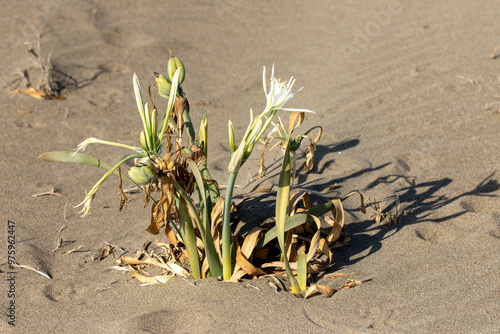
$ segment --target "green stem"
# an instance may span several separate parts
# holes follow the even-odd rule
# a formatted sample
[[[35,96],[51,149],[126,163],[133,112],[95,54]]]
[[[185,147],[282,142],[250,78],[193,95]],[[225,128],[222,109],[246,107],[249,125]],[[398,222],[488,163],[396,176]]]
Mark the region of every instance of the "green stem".
[[[223,218],[222,233],[222,246],[223,268],[223,279],[228,281],[231,277],[232,273],[231,241],[232,239],[231,234],[230,219],[232,196],[234,187],[237,173],[230,173],[229,175],[224,204]]]
[[[194,219],[197,226],[200,231],[201,235],[204,236],[205,234],[205,228],[197,212],[196,208],[190,199],[189,195],[188,195],[182,187],[175,181],[174,180],[174,185],[177,190],[178,191],[180,196],[185,200],[186,204],[193,214]]]
[[[179,209],[179,222],[180,228],[178,232],[182,238],[187,250],[188,256],[191,266],[192,273],[194,279],[201,279],[201,269],[200,260],[198,254],[198,250],[196,242],[196,237],[195,233],[185,200],[181,196],[177,201]]]
[[[189,112],[187,108],[184,108],[183,113],[183,119],[184,123],[188,136],[189,144],[190,146],[193,145],[194,141],[196,138],[196,134],[190,117]]]
[[[207,164],[203,164],[200,168],[200,171],[209,188],[213,198],[213,203],[216,204],[220,198],[220,194],[216,184],[209,180],[213,180],[213,179],[207,167]]]

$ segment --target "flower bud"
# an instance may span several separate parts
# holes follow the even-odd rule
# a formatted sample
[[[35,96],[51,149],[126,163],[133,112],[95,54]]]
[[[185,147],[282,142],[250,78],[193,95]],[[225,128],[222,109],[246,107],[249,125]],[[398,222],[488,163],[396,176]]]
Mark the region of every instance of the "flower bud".
[[[208,135],[207,137],[208,127],[207,112],[205,111],[204,115],[203,113],[202,122],[201,120],[198,136],[198,141],[201,146],[202,141],[203,143],[203,150],[206,157],[207,155],[207,145]]]
[[[135,182],[142,185],[148,184],[151,181],[159,178],[158,173],[155,167],[148,164],[149,165],[141,166],[142,167],[135,166],[131,167],[128,173],[130,178]]]
[[[141,131],[140,136],[140,142],[142,147],[144,151],[148,152],[149,150],[149,148],[147,142],[146,136],[144,132],[145,131]]]
[[[229,135],[229,139],[231,150],[232,154],[233,153],[236,151],[237,147],[235,143],[234,132],[234,125],[232,121],[230,120],[228,120]]]
[[[238,173],[243,163],[244,146],[242,144],[236,151],[232,153],[230,163],[228,169],[229,172],[234,174]]]
[[[150,179],[142,174],[141,171],[141,167],[132,166],[128,172],[129,177],[135,182],[142,185],[148,184],[150,181]]]
[[[161,97],[168,99],[169,97],[171,87],[171,83],[169,79],[164,75],[163,74],[159,74],[156,79],[156,83],[158,88],[158,92]]]
[[[178,68],[181,68],[181,71],[179,79],[179,86],[184,81],[185,75],[185,68],[183,64],[179,58],[173,56],[172,52],[170,52],[171,56],[167,65],[167,74],[170,82],[172,82],[175,73]]]

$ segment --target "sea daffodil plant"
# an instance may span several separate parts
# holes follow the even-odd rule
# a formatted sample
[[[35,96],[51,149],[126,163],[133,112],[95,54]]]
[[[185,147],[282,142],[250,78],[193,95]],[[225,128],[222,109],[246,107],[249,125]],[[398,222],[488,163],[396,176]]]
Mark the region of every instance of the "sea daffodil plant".
[[[291,195],[294,153],[309,132],[295,138],[291,137],[292,132],[301,124],[308,109],[284,108],[297,91],[293,92],[294,78],[283,83],[275,77],[273,64],[269,86],[265,66],[263,72],[263,87],[266,99],[266,105],[263,111],[255,117],[250,109],[250,123],[238,146],[235,141],[234,124],[229,120],[229,143],[231,150],[231,158],[228,167],[229,174],[225,198],[220,196],[217,182],[212,178],[208,169],[208,119],[206,111],[201,120],[199,130],[195,132],[189,109],[189,104],[181,85],[185,77],[184,64],[172,54],[167,66],[166,75],[156,73],[155,88],[159,96],[168,100],[167,108],[160,122],[153,98],[151,106],[143,101],[140,83],[135,73],[132,80],[136,102],[142,124],[138,147],[89,137],[78,146],[76,152],[63,151],[47,152],[39,157],[44,160],[85,164],[103,169],[107,171],[88,193],[81,204],[83,217],[89,213],[93,196],[104,181],[114,173],[120,176],[121,209],[128,201],[121,185],[122,177],[144,191],[146,204],[152,200],[151,220],[147,230],[152,233],[158,233],[162,228],[169,240],[170,254],[180,254],[161,261],[157,258],[122,258],[117,261],[136,277],[147,283],[163,283],[167,280],[163,275],[147,278],[138,272],[141,265],[156,265],[174,274],[185,276],[187,272],[182,267],[185,258],[189,259],[192,276],[197,279],[211,276],[233,281],[245,276],[254,277],[271,272],[287,272],[293,293],[305,290],[308,275],[327,270],[333,261],[328,244],[338,243],[342,235],[346,236],[343,217],[342,201],[351,195],[311,207],[306,193]],[[279,139],[284,155],[276,203],[276,226],[268,230],[260,228],[246,236],[234,235],[231,231],[230,219],[233,190],[238,173],[272,123],[275,129],[265,137],[265,143],[274,138]],[[102,144],[133,151],[113,166],[98,159],[81,153],[89,144]],[[279,268],[270,269],[266,264],[254,264],[252,260],[270,252],[270,249],[281,249],[280,261],[270,261]],[[288,132],[280,122],[274,125],[273,120],[279,111],[291,111]],[[311,167],[315,145],[321,134],[321,129],[307,152],[306,171]],[[316,230],[313,237],[302,237],[303,244],[297,245],[299,239],[290,238],[291,233],[300,233]],[[327,221],[328,231],[323,229],[317,217],[324,215],[331,211],[334,218]],[[310,248],[306,255],[304,251],[297,255],[289,254],[292,244],[298,249]],[[133,159],[135,163],[131,168],[123,163]],[[278,245],[267,248],[271,242],[278,240]],[[298,208],[298,202],[304,201],[304,208]],[[128,169],[128,173],[122,174],[121,168]],[[327,238],[320,237],[320,230]]]

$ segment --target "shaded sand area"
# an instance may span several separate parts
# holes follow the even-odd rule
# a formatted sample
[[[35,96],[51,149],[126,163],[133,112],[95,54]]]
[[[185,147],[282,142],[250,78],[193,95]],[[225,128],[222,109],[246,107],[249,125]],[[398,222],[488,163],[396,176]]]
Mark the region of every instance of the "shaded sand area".
[[[499,333],[500,205],[499,197],[500,139],[500,4],[497,0],[473,1],[350,1],[346,4],[331,1],[299,2],[197,1],[165,5],[160,1],[2,1],[0,19],[0,51],[1,177],[0,208],[1,332],[32,333],[293,333]],[[183,87],[191,101],[194,120],[207,110],[210,124],[209,166],[215,178],[224,185],[230,153],[227,137],[227,118],[233,119],[237,135],[242,135],[248,124],[250,106],[258,112],[266,104],[262,86],[262,66],[275,64],[278,77],[296,77],[296,87],[304,87],[288,106],[313,109],[317,114],[308,116],[304,128],[318,124],[324,127],[314,170],[306,175],[300,172],[298,188],[329,198],[357,189],[389,216],[398,214],[398,224],[375,223],[375,205],[369,206],[367,214],[360,213],[355,199],[347,201],[347,230],[352,236],[351,246],[334,250],[335,264],[328,272],[347,273],[346,277],[322,279],[322,284],[339,288],[349,279],[372,279],[356,287],[339,291],[329,298],[319,296],[305,301],[283,291],[277,293],[265,279],[235,284],[175,278],[165,285],[141,286],[139,281],[110,268],[115,264],[112,255],[97,261],[106,241],[132,253],[147,241],[167,238],[146,233],[150,209],[143,209],[142,195],[135,196],[120,214],[117,177],[104,184],[96,196],[90,216],[82,220],[74,208],[103,173],[86,166],[48,163],[36,159],[44,151],[73,149],[86,138],[94,137],[137,145],[140,123],[133,95],[132,76],[136,72],[144,86],[153,82],[152,71],[164,72],[170,49],[183,60],[188,72]],[[54,66],[57,86],[66,100],[39,100],[20,94],[8,94],[15,88],[25,89],[28,78],[34,87],[43,79],[31,49]],[[236,201],[250,190],[277,183],[277,169],[271,169],[267,177],[257,183],[256,151],[237,180]],[[7,248],[10,221],[15,230],[15,261],[50,275],[52,280],[25,268],[15,268],[15,298],[7,297],[10,287]],[[256,219],[264,218],[263,212],[272,212],[272,197],[256,196],[244,205]],[[125,155],[124,151],[95,145],[86,151],[111,163]],[[7,325],[10,301],[15,300],[16,327]],[[340,187],[325,195],[320,191],[336,183]],[[60,196],[32,196],[55,189]],[[299,166],[304,162],[304,153],[299,154]]]

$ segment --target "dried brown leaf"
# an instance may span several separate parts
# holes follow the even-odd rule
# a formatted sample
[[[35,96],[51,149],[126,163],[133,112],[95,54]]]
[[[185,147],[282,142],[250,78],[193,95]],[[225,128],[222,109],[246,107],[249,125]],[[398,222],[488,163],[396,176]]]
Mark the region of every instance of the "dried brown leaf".
[[[171,225],[167,223],[165,226],[165,233],[171,245],[172,245],[175,247],[177,247],[179,242],[179,240],[176,234],[175,234],[170,226]]]
[[[163,218],[161,214],[159,204],[158,205],[153,203],[153,204],[151,208],[151,218],[150,225],[145,229],[149,232],[153,234],[158,234],[161,224],[162,218]]]
[[[289,127],[288,131],[289,135],[298,127],[301,125],[305,117],[305,113],[303,112],[292,112],[289,119]]]
[[[337,241],[341,234],[342,230],[344,226],[344,212],[342,203],[340,199],[333,199],[332,202],[334,206],[332,210],[333,219],[325,215],[325,221],[331,225],[332,227],[328,236],[326,240],[330,243]]]
[[[312,170],[314,166],[314,162],[316,147],[317,142],[320,140],[322,132],[322,128],[320,127],[319,126],[319,130],[314,139],[312,141],[309,137],[310,143],[310,144],[307,150],[306,151],[306,162],[304,167],[306,172],[306,173]]]
[[[313,295],[317,293],[320,293],[327,297],[331,297],[336,290],[327,286],[317,284],[313,284],[315,285],[310,286],[305,293],[304,298],[305,299],[309,298]]]
[[[340,277],[345,277],[355,275],[361,275],[358,273],[350,273],[346,274],[340,273],[330,273],[332,274],[327,274],[323,276],[323,278]]]
[[[128,204],[128,199],[122,187],[122,176],[121,167],[119,167],[119,181],[120,179],[119,187],[120,195],[121,197],[119,211],[121,212],[124,206]]]
[[[349,289],[353,287],[357,286],[365,282],[371,281],[372,280],[370,277],[369,279],[359,280],[355,280],[349,279],[347,283],[339,289]]]
[[[52,99],[59,100],[65,100],[66,98],[61,96],[49,95],[42,91],[38,91],[32,88],[28,88],[30,89],[21,90],[17,89],[10,91],[10,94],[21,93],[37,99],[48,100],[54,100]]]
[[[249,240],[246,245],[244,245],[245,249],[241,246],[239,244],[236,237],[234,238],[234,242],[236,249],[236,257],[237,265],[234,272],[237,273],[240,268],[246,272],[249,276],[260,276],[266,274],[265,272],[248,261],[248,257],[252,254],[253,250],[257,244],[259,231],[254,231],[249,235],[248,240]]]

